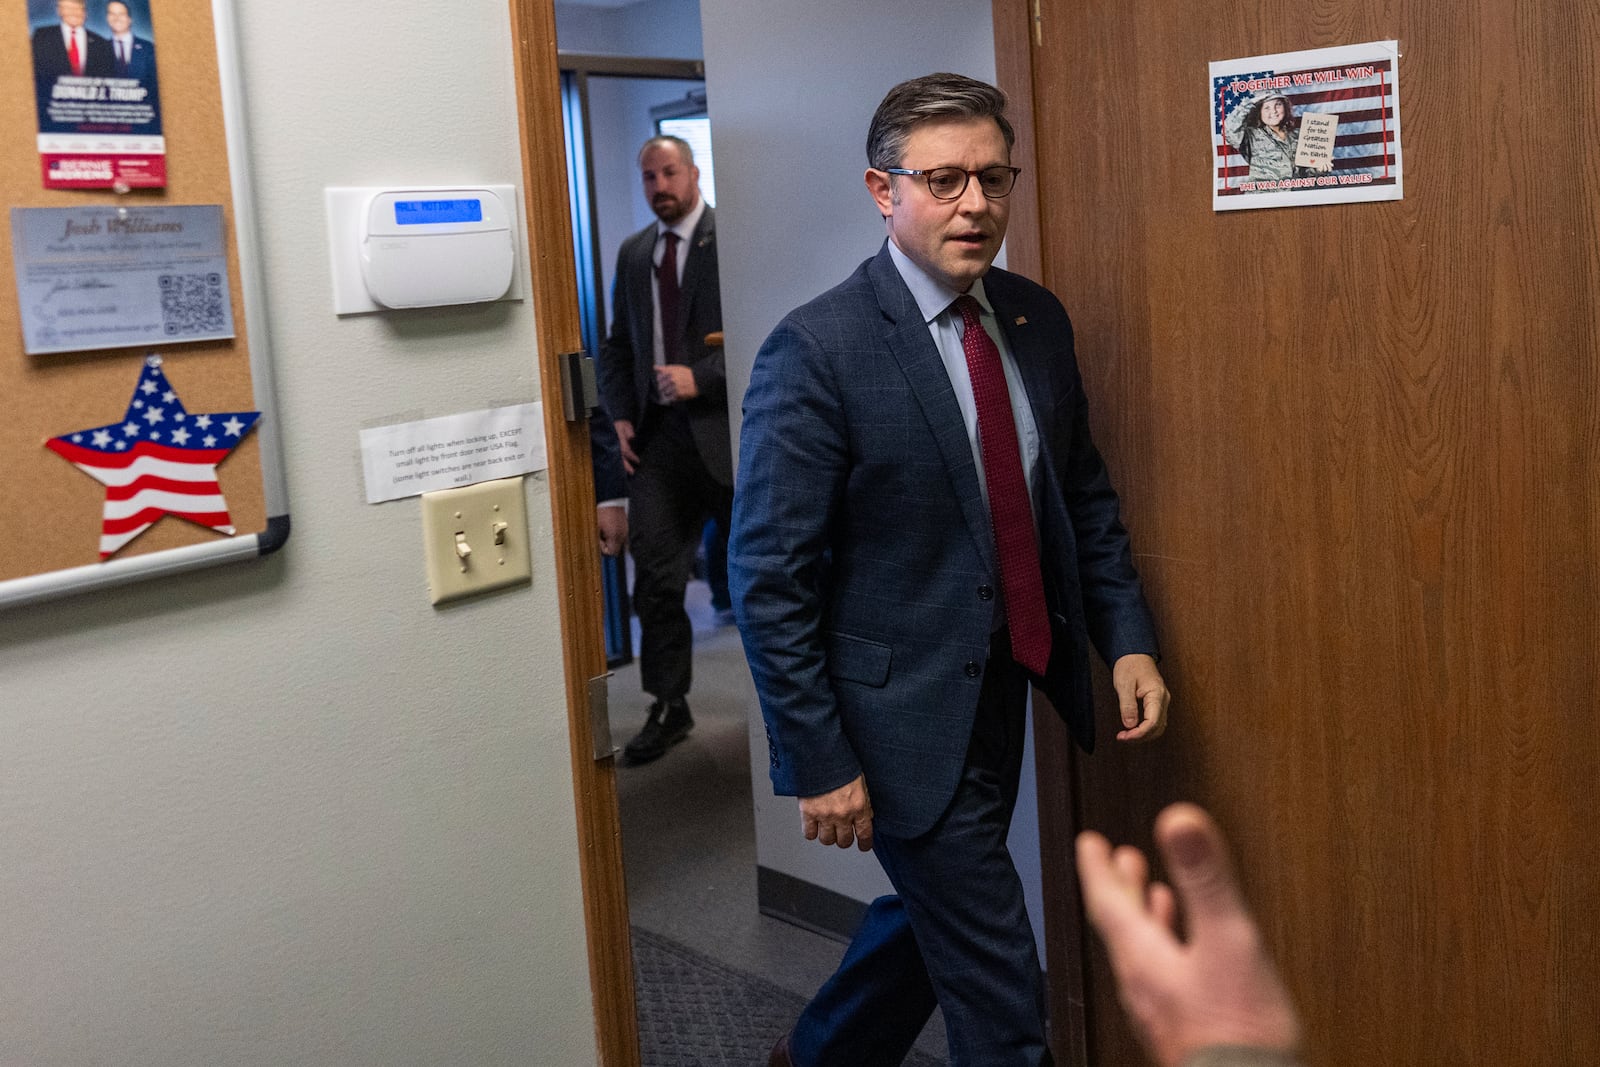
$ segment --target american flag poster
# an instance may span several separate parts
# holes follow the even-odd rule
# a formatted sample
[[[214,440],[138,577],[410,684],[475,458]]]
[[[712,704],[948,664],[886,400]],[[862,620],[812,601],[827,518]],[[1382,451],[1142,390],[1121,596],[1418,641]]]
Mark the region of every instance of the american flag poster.
[[[99,559],[106,560],[166,515],[173,515],[230,536],[236,533],[215,470],[259,421],[260,411],[191,414],[163,372],[161,356],[148,356],[123,417],[117,422],[67,433],[47,440],[45,446],[106,487],[99,543]]]
[[[1213,151],[1213,207],[1218,211],[1299,205],[1396,200],[1403,198],[1397,41],[1364,44],[1211,62],[1209,102]]]

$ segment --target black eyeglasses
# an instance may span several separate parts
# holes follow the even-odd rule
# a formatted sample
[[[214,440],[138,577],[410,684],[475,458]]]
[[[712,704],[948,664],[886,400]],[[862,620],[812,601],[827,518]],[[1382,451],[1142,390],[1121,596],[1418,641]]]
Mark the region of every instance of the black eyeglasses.
[[[993,166],[977,171],[969,171],[956,167],[942,167],[926,170],[898,168],[883,168],[887,174],[924,177],[931,195],[940,200],[954,200],[963,196],[971,177],[977,176],[982,194],[989,199],[1005,198],[1012,190],[1021,168],[1006,166]]]

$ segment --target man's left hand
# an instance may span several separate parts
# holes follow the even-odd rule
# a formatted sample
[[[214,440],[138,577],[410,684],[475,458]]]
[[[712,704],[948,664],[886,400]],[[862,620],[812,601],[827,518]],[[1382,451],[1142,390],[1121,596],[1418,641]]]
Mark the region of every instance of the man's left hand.
[[[1123,729],[1117,733],[1118,740],[1131,742],[1152,740],[1160,736],[1166,728],[1167,712],[1171,697],[1153,657],[1147,654],[1127,654],[1117,659],[1113,667],[1113,683],[1118,696]]]
[[[673,403],[696,398],[699,394],[692,370],[688,365],[676,364],[665,364],[655,368],[658,394],[664,403]]]

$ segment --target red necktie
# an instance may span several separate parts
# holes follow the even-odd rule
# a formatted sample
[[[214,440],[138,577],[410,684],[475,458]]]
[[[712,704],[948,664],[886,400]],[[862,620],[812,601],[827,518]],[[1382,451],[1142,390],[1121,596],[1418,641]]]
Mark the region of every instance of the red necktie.
[[[1050,657],[1051,637],[1027,483],[1024,474],[1012,407],[998,348],[981,325],[979,304],[968,294],[955,301],[965,323],[962,341],[977,411],[980,446],[1014,660],[1037,675],[1044,675]]]
[[[68,34],[68,54],[69,64],[74,75],[80,77],[83,73],[83,66],[79,49],[77,44],[76,31],[74,30]]]
[[[665,246],[662,259],[656,270],[658,287],[658,302],[661,321],[663,362],[667,364],[677,364],[682,362],[678,324],[678,313],[680,289],[677,267],[676,245],[680,239],[676,233],[668,230],[665,234]]]

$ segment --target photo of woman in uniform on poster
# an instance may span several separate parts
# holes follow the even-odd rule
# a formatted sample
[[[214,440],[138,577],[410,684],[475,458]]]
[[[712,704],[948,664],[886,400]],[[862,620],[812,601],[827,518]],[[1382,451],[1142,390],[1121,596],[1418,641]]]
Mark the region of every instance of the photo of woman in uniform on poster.
[[[1331,165],[1320,168],[1297,167],[1295,163],[1300,137],[1300,124],[1286,95],[1270,91],[1241,101],[1227,117],[1226,139],[1249,163],[1249,177],[1256,181],[1311,176],[1331,170]]]

